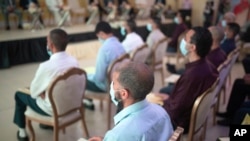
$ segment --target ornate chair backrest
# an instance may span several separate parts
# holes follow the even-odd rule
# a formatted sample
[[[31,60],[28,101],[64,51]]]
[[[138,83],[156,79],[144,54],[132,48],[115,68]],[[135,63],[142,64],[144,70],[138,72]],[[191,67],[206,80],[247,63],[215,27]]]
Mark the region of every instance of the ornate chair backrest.
[[[131,61],[141,62],[145,63],[148,56],[150,52],[150,50],[147,45],[148,44],[145,44],[135,50],[132,54],[131,57]]]

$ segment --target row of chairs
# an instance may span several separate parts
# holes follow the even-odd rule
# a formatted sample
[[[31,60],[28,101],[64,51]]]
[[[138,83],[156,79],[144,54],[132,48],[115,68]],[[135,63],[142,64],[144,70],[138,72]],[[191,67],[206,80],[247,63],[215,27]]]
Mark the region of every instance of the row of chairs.
[[[240,46],[230,53],[230,54],[225,62],[221,64],[218,68],[219,76],[218,78],[210,88],[196,99],[192,109],[190,124],[189,131],[188,135],[186,135],[182,136],[183,140],[191,141],[198,140],[205,140],[207,122],[207,118],[211,108],[213,111],[213,124],[215,124],[216,116],[216,112],[218,111],[220,102],[220,98],[222,95],[221,91],[222,92],[225,99],[226,92],[225,94],[227,79],[229,77],[231,70],[239,55]],[[177,139],[175,141],[179,141],[181,137]]]

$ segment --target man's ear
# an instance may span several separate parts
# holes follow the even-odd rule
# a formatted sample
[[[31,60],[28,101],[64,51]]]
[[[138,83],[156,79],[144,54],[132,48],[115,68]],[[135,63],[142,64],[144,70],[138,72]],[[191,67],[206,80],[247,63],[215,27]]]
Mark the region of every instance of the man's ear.
[[[121,92],[120,93],[121,99],[128,99],[129,95],[129,94],[128,90],[124,89],[123,89],[119,91]]]

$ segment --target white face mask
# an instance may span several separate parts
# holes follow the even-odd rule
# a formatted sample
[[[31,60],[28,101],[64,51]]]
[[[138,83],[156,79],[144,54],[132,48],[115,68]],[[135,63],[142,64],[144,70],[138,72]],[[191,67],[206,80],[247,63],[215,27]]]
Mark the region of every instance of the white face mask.
[[[227,25],[227,24],[226,20],[222,20],[221,23],[222,27],[224,27],[224,29]]]
[[[188,50],[186,48],[187,44],[184,38],[183,38],[180,45],[180,50],[182,54],[182,55],[186,56],[188,54]]]
[[[150,24],[148,23],[146,27],[149,32],[153,31],[152,30],[152,24]]]
[[[177,24],[179,24],[179,20],[176,16],[174,19],[174,22]]]
[[[110,94],[112,102],[117,106],[119,101],[117,101],[115,95],[115,91],[113,87],[113,82],[111,82],[110,87]]]

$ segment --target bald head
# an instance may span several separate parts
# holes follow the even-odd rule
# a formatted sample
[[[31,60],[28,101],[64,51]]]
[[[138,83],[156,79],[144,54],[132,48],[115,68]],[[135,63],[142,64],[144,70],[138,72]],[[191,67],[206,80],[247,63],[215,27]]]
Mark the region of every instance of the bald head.
[[[210,32],[212,36],[213,40],[212,48],[210,49],[214,49],[218,47],[219,47],[219,45],[222,40],[224,36],[224,34],[223,29],[217,26],[212,26],[207,29],[210,31]]]
[[[224,14],[224,19],[225,19],[227,23],[234,23],[236,18],[235,14],[231,12],[228,12]]]

